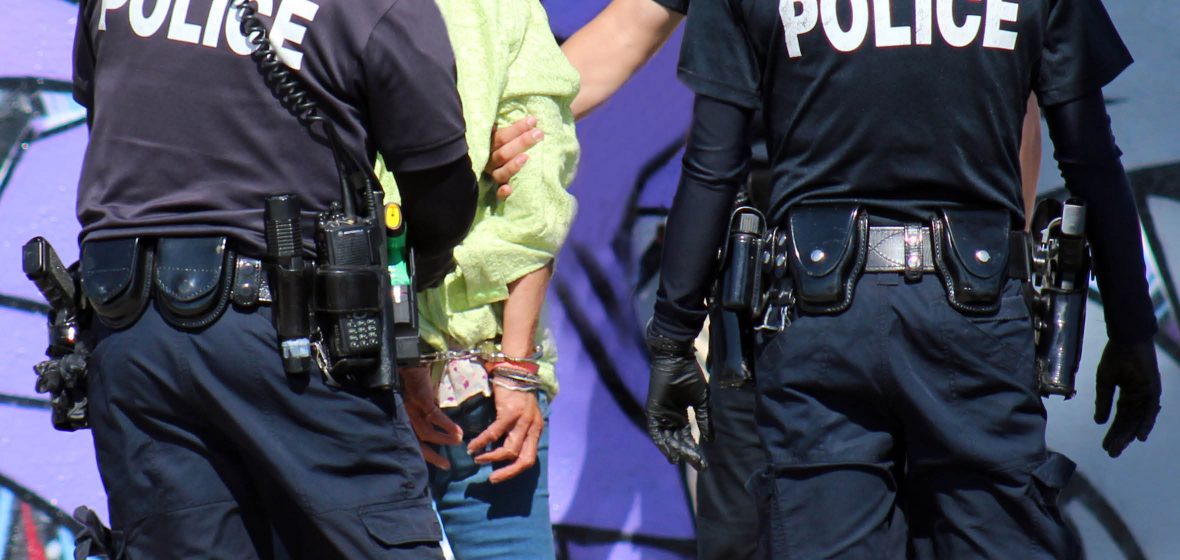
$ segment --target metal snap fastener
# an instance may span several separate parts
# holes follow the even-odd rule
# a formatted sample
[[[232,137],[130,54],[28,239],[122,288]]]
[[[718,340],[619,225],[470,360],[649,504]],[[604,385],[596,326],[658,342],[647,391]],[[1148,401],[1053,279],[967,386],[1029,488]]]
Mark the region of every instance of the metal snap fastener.
[[[921,256],[914,254],[912,254],[907,257],[906,267],[913,269],[921,267]]]
[[[981,249],[975,252],[975,259],[981,263],[986,263],[990,261],[991,257],[989,252]]]
[[[810,254],[810,260],[813,262],[820,262],[826,258],[826,254],[823,250],[819,249],[814,249]]]
[[[775,258],[774,266],[777,268],[781,268],[785,267],[787,263],[786,260],[787,260],[786,255],[782,254],[778,254]]]

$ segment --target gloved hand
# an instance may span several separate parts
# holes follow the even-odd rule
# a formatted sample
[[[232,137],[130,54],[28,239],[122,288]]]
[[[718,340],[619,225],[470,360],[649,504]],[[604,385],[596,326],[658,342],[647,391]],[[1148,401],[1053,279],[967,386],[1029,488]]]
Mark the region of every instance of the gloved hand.
[[[692,437],[686,410],[693,407],[702,440],[711,441],[713,435],[708,405],[709,389],[695,356],[691,343],[681,342],[664,337],[654,332],[648,325],[647,340],[651,361],[649,388],[645,409],[648,434],[659,449],[671,463],[676,464],[686,461],[698,470],[708,468],[701,449]]]
[[[51,418],[53,426],[60,431],[73,431],[88,428],[88,401],[86,395],[86,374],[87,354],[84,350],[80,350],[38,363],[33,368],[38,377],[35,388],[36,393],[49,394],[52,411]]]
[[[1104,350],[1097,369],[1097,384],[1094,421],[1099,424],[1105,424],[1110,416],[1115,387],[1119,388],[1117,411],[1102,445],[1111,457],[1118,457],[1134,438],[1145,442],[1154,425],[1160,409],[1161,384],[1154,343],[1149,340],[1139,343],[1120,343],[1110,340]]]

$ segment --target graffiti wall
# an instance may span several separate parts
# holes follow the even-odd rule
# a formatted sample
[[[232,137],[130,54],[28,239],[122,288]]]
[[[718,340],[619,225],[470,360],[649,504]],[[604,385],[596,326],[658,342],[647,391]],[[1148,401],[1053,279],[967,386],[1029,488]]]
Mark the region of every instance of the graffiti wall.
[[[694,529],[687,480],[648,443],[639,426],[647,376],[640,329],[651,309],[652,256],[658,248],[659,226],[675,186],[691,98],[674,77],[676,39],[614,99],[578,126],[585,153],[574,190],[582,210],[559,265],[548,314],[563,354],[559,369],[563,388],[552,415],[551,485],[553,513],[561,556],[571,558],[692,558]],[[0,335],[0,560],[70,558],[75,527],[66,513],[84,503],[105,514],[105,503],[88,432],[65,434],[51,429],[47,402],[33,391],[32,369],[45,347],[44,303],[17,267],[20,245],[35,234],[50,238],[67,262],[75,259],[74,189],[86,140],[83,111],[69,98],[70,54],[76,6],[65,0],[4,0],[0,28]],[[1162,327],[1158,339],[1165,394],[1164,410],[1149,443],[1133,445],[1118,461],[1107,458],[1099,446],[1104,430],[1092,423],[1092,373],[1104,341],[1100,298],[1092,297],[1078,398],[1050,401],[1050,445],[1079,462],[1078,475],[1063,497],[1067,513],[1092,558],[1166,558],[1180,547],[1180,536],[1172,527],[1180,497],[1180,483],[1166,474],[1180,445],[1180,325],[1176,281],[1180,275],[1180,111],[1180,83],[1170,22],[1180,21],[1180,7],[1166,0],[1107,4],[1138,62],[1106,90],[1116,132],[1144,219],[1152,289]],[[546,0],[555,35],[567,37],[605,5],[607,0]],[[1041,179],[1043,195],[1060,195],[1060,183],[1047,141]]]

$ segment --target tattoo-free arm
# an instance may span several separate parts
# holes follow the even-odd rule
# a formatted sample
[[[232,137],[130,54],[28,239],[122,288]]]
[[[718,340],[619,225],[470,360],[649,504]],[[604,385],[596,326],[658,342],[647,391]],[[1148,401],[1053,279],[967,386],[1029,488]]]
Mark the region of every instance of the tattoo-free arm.
[[[650,0],[613,0],[604,10],[562,44],[562,50],[581,76],[581,89],[572,105],[575,118],[581,118],[609,98],[659,50],[683,19],[683,15],[668,9]]]

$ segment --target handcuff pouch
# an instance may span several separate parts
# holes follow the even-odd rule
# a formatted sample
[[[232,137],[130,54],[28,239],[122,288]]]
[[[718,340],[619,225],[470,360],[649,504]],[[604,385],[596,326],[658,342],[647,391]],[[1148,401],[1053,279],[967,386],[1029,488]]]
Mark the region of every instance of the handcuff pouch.
[[[217,320],[227,307],[232,289],[234,253],[227,246],[227,238],[223,236],[216,237],[164,238],[159,240],[156,251],[155,284],[157,306],[162,317],[170,324],[178,328],[197,329],[207,326]]]
[[[123,238],[82,242],[80,262],[80,282],[83,292],[100,321],[110,328],[121,329],[136,321],[145,308],[150,296],[153,253],[148,240],[141,238]]]
[[[1008,212],[1003,210],[960,210],[944,209],[931,220],[931,233],[935,266],[944,283],[950,305],[961,313],[990,314],[998,312],[1004,285],[1009,277],[1010,235],[1011,224]]]
[[[794,285],[796,303],[801,311],[813,314],[830,314],[844,312],[851,304],[856,283],[864,267],[867,246],[868,216],[859,206],[844,204],[802,205],[788,212],[788,228],[791,245],[788,251],[789,269]]]

